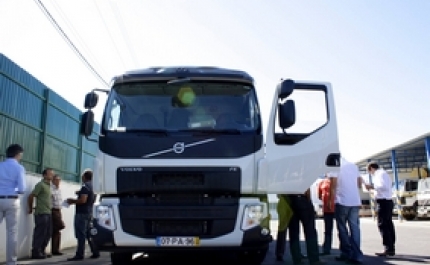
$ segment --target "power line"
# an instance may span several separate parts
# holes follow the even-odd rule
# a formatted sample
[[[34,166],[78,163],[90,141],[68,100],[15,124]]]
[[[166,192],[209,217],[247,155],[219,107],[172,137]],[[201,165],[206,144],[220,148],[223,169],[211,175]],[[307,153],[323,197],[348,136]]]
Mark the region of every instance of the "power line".
[[[124,41],[127,47],[136,68],[140,65],[137,58],[138,58],[135,53],[133,47],[130,43],[131,43],[129,38],[127,29],[124,25],[124,21],[123,20],[120,12],[115,2],[109,1],[112,10],[118,23],[118,25],[120,29],[121,34],[123,35]]]
[[[112,36],[111,32],[108,27],[104,18],[103,17],[102,12],[101,12],[97,3],[98,2],[94,2],[97,10],[105,28],[112,43],[116,51],[116,53],[120,59],[121,62],[124,68],[125,69],[126,69],[126,65],[124,62],[123,57],[122,57],[120,52],[113,37]]]
[[[108,84],[89,62],[88,61],[79,50],[73,43],[67,35],[62,29],[41,1],[42,0],[35,0],[36,3],[45,15],[60,34],[66,42],[78,56],[83,62],[87,68],[89,68],[96,77],[107,87],[109,86]]]
[[[60,7],[57,0],[50,0],[51,4],[53,5],[57,12],[70,30],[72,34],[75,37],[72,39],[77,39],[81,47],[83,47],[84,52],[87,54],[87,58],[90,57],[89,59],[94,63],[94,67],[98,69],[99,69],[99,73],[104,74],[102,75],[106,76],[106,71],[91,51],[86,42],[82,39],[80,35]]]

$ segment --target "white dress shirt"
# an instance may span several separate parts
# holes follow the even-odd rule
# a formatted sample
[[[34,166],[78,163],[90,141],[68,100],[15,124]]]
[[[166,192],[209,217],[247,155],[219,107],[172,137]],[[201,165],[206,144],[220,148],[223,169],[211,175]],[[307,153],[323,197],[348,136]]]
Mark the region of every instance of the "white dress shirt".
[[[391,200],[392,198],[392,180],[391,178],[386,171],[382,169],[379,169],[374,172],[372,180],[373,180],[374,192],[375,199],[386,199]]]

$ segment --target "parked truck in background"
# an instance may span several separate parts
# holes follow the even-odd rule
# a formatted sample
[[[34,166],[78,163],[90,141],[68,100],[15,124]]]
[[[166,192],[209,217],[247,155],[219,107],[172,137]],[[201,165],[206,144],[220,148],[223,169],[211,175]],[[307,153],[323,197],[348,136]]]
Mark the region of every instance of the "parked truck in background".
[[[272,238],[268,222],[267,194],[303,194],[321,173],[331,171],[340,164],[336,119],[332,90],[329,83],[297,82],[289,79],[280,81],[274,94],[265,137],[259,104],[253,78],[243,71],[211,67],[156,67],[127,72],[114,78],[110,90],[94,90],[87,95],[85,101],[86,112],[82,116],[81,133],[90,138],[94,121],[93,109],[99,100],[96,92],[105,91],[108,95],[98,137],[99,152],[94,169],[93,187],[100,199],[95,203],[92,236],[100,250],[110,252],[112,265],[129,264],[134,253],[143,252],[149,255],[156,252],[167,253],[175,251],[234,251],[242,264],[260,264],[264,259]],[[261,88],[260,93],[267,95],[267,88]]]
[[[396,189],[395,183],[393,183],[393,198],[394,206],[393,210],[393,214],[398,215],[398,210],[400,207],[402,217],[406,220],[414,220],[417,216],[417,211],[418,201],[417,197],[418,185],[419,179],[403,179],[398,181],[398,192]],[[398,193],[398,198],[397,196]]]
[[[426,177],[428,178],[418,180],[420,181],[418,183],[417,202],[418,200],[417,207],[417,217],[420,218],[430,218],[430,178]]]

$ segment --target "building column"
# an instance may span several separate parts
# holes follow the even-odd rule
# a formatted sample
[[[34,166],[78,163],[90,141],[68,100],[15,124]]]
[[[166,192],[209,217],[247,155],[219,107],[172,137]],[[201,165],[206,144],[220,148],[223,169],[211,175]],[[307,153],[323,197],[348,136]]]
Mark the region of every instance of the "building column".
[[[425,140],[426,155],[427,157],[427,168],[430,169],[430,137],[426,137]]]
[[[402,209],[399,193],[399,182],[398,177],[397,166],[396,151],[392,149],[391,153],[392,169],[394,177],[395,184],[396,190],[396,204],[398,215],[398,220],[403,222]]]

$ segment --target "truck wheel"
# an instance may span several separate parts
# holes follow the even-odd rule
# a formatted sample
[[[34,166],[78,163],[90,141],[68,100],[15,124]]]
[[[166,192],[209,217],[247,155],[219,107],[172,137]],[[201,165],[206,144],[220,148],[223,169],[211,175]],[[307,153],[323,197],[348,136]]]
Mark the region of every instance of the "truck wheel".
[[[131,263],[133,255],[133,253],[116,253],[112,252],[110,255],[111,259],[111,264],[114,265],[120,265],[127,264]]]
[[[264,247],[264,248],[257,250],[240,252],[239,255],[239,264],[248,265],[260,265],[264,260],[266,256],[268,249],[268,247]]]
[[[416,217],[416,216],[417,215],[413,214],[407,213],[409,214],[402,214],[402,216],[405,220],[410,221],[414,220]]]

